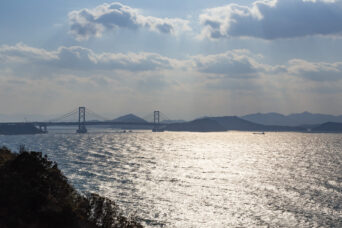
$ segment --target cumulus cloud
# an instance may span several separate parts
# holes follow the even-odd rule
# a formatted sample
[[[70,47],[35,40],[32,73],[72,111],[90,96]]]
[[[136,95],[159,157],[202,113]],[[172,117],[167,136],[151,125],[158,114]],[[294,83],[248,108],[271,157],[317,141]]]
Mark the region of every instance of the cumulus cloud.
[[[17,62],[25,62],[29,61],[32,62],[48,60],[53,60],[57,58],[55,54],[46,50],[32,47],[26,45],[21,43],[16,44],[18,45],[12,46],[4,45],[0,47],[0,59],[2,63]]]
[[[203,56],[204,55],[192,57],[193,64],[197,70],[197,71],[225,77],[230,78],[237,78],[241,79],[246,78],[253,78],[258,76],[262,72],[266,71],[266,66],[257,62],[260,56],[254,55],[247,50],[234,50],[232,51],[228,51],[224,53],[220,54],[211,55]]]
[[[263,63],[263,56],[251,53],[249,50],[241,49],[237,49],[218,54],[204,56],[202,55],[194,56],[190,57],[188,64],[192,66],[191,70],[207,74],[210,79],[223,79],[254,80],[266,75],[275,78],[271,80],[285,76],[292,78],[296,78],[314,82],[336,82],[342,80],[342,62],[312,62],[301,59],[292,59],[287,62],[287,64],[279,65],[278,64],[272,65]]]
[[[12,46],[0,46],[0,101],[9,107],[17,101],[26,108],[35,101],[34,110],[41,106],[48,107],[54,103],[59,103],[63,106],[73,107],[76,103],[83,103],[85,100],[94,105],[99,105],[98,100],[110,107],[141,107],[141,110],[152,109],[157,106],[168,104],[167,106],[189,108],[194,101],[205,111],[212,109],[221,111],[238,110],[241,106],[251,108],[248,112],[257,109],[262,102],[270,109],[278,106],[283,107],[283,102],[288,103],[290,107],[301,98],[303,102],[297,105],[301,108],[306,107],[307,101],[321,99],[323,104],[331,101],[330,97],[339,97],[342,86],[342,62],[316,62],[300,59],[293,59],[281,65],[265,63],[263,57],[246,50],[232,50],[218,54],[190,56],[184,59],[178,59],[170,58],[153,53],[97,53],[90,49],[78,46],[68,47],[63,47],[53,50],[48,50],[31,47],[24,44],[19,44]],[[336,99],[334,107],[340,105],[340,101]],[[111,97],[120,97],[120,99],[108,99]],[[228,102],[233,106],[227,108]]]
[[[323,81],[335,81],[333,82],[340,81],[342,78],[342,62],[329,63],[323,62],[311,62],[299,59],[294,59],[289,61],[289,64],[287,68],[288,70],[288,74],[300,77],[305,79],[309,79],[309,80],[322,82]]]
[[[340,81],[342,78],[342,62],[312,62],[301,59],[293,59],[282,65],[272,65],[263,63],[263,57],[244,49],[231,50],[223,53],[208,55],[202,55],[190,56],[186,59],[177,59],[171,58],[154,53],[108,53],[110,52],[96,53],[90,49],[78,46],[66,47],[61,47],[55,50],[50,51],[32,47],[20,43],[13,46],[0,46],[0,65],[4,74],[9,74],[15,71],[21,71],[21,74],[27,75],[30,71],[37,77],[41,77],[47,74],[53,74],[64,73],[68,71],[79,72],[79,75],[86,74],[93,74],[98,71],[106,72],[123,71],[134,73],[154,74],[158,74],[162,76],[164,71],[183,73],[189,74],[198,73],[212,79],[234,79],[241,80],[257,79],[264,75],[271,75],[275,77],[278,75],[285,75],[311,81]]]
[[[201,37],[207,37],[211,39],[215,39],[233,37],[253,37],[270,40],[284,38],[291,38],[315,35],[327,35],[342,36],[342,4],[340,0],[259,0],[254,2],[251,6],[247,6],[236,4],[231,4],[224,6],[205,10],[200,16],[200,22],[204,27],[202,31]]]
[[[11,65],[26,64],[28,69],[35,67],[40,68],[63,69],[63,70],[68,69],[82,71],[86,71],[90,69],[97,70],[124,70],[133,72],[140,71],[151,71],[163,69],[168,69],[173,67],[173,64],[177,64],[172,59],[153,53],[129,53],[125,54],[119,53],[102,53],[98,54],[87,48],[77,46],[67,47],[61,47],[53,51],[48,51],[44,49],[35,48],[22,44],[18,44],[14,46],[0,46],[0,60],[2,60],[2,64]]]
[[[176,34],[181,31],[186,31],[191,30],[189,26],[189,21],[177,18],[161,18],[141,15],[139,10],[130,7],[117,2],[109,3],[105,3],[93,9],[85,9],[73,11],[69,13],[70,31],[76,38],[78,40],[86,40],[92,37],[100,37],[104,31],[109,31],[121,28],[125,28],[135,30],[139,28],[144,28],[161,33],[168,34]]]

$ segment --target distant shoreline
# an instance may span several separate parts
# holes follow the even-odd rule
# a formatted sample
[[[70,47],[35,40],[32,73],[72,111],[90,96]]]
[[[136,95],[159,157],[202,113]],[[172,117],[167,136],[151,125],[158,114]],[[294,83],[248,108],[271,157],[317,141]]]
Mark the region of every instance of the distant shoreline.
[[[36,127],[32,124],[28,123],[13,123],[11,124],[0,124],[0,135],[23,135],[28,134],[26,135],[39,134],[45,133],[44,132]]]
[[[232,131],[255,132],[292,132],[315,133],[342,133],[342,123],[334,122],[327,122],[319,125],[311,126],[295,126],[297,127],[289,126],[269,125],[259,124],[234,116],[226,116],[222,117],[207,117],[186,122],[164,124],[160,124],[160,131],[183,132],[221,132]],[[47,133],[29,123],[12,123],[10,124],[0,124],[0,135],[26,135]],[[129,126],[129,129],[135,129],[135,124]],[[141,126],[136,125],[137,129],[141,129]],[[125,126],[120,126],[125,130]]]

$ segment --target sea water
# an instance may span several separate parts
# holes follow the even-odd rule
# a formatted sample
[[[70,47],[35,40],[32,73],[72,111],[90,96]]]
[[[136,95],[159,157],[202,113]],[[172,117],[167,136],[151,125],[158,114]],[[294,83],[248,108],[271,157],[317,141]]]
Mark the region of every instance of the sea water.
[[[165,132],[153,133],[148,131],[126,132],[126,133],[109,130],[93,129],[87,134],[74,134],[74,130],[62,130],[58,129],[44,135],[10,136],[0,136],[0,146],[6,146],[16,152],[21,144],[30,150],[41,151],[51,159],[57,162],[59,167],[68,178],[75,188],[82,192],[94,192],[115,200],[126,214],[136,216],[146,227],[342,227],[342,134],[270,133],[263,135],[243,132],[201,133],[177,132]]]

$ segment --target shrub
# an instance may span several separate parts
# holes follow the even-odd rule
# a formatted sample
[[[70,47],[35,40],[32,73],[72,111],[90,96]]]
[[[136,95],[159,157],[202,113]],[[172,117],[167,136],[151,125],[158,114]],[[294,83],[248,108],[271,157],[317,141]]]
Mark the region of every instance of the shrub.
[[[113,201],[95,194],[91,194],[81,195],[68,183],[67,179],[58,168],[56,163],[48,160],[47,156],[43,156],[41,152],[28,152],[22,148],[19,154],[11,153],[7,148],[0,148],[0,227],[52,227],[101,227],[105,228],[118,227],[142,227],[138,222],[130,220],[121,214],[119,209]]]

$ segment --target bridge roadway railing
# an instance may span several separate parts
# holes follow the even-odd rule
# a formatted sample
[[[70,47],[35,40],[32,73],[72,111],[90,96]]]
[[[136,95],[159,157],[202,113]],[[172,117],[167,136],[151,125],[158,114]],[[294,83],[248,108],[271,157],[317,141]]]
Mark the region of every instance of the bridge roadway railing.
[[[162,123],[156,124],[158,123],[152,123],[148,122],[144,123],[140,122],[122,122],[104,121],[87,121],[83,123],[88,126],[93,126],[98,125],[96,126],[103,125],[126,125],[130,125],[149,126],[155,126],[157,125],[162,126],[167,125],[169,124]],[[79,124],[79,122],[30,122],[33,124],[39,126],[78,126]]]

